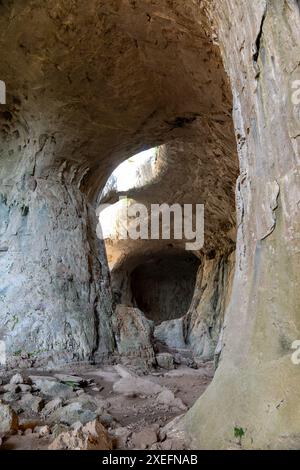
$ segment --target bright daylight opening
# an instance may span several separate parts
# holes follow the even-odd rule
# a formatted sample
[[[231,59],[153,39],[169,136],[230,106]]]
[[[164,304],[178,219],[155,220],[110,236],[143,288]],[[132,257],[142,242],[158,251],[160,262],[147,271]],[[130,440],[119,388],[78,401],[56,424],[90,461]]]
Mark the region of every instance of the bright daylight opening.
[[[121,233],[121,229],[120,225],[122,221],[121,215],[124,208],[128,202],[126,195],[121,194],[131,189],[143,186],[147,178],[151,179],[151,177],[154,173],[154,168],[157,152],[157,148],[155,147],[137,154],[122,162],[114,171],[108,180],[102,192],[102,198],[109,194],[116,194],[120,198],[116,203],[107,205],[99,214],[99,220],[102,232],[100,237],[105,240],[114,238],[116,235]]]

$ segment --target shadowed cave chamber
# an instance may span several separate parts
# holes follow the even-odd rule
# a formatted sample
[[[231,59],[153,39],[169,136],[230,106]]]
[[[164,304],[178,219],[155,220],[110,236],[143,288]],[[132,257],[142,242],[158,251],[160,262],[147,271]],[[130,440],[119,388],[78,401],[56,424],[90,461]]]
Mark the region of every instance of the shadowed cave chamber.
[[[193,296],[199,264],[199,260],[195,256],[187,254],[177,255],[168,254],[159,256],[159,254],[152,258],[144,260],[131,272],[131,286],[132,294],[138,308],[145,313],[148,318],[158,324],[164,321],[171,320],[182,317],[188,310]]]

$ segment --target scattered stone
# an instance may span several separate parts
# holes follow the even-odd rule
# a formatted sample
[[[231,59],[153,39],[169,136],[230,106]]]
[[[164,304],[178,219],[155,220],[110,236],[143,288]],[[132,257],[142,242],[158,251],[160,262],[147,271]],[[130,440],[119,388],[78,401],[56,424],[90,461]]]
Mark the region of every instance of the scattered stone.
[[[156,430],[149,428],[133,434],[132,437],[132,441],[134,445],[135,448],[139,450],[144,450],[150,447],[155,443],[157,442],[157,434]]]
[[[19,393],[21,390],[20,385],[14,384],[12,383],[11,383],[4,385],[2,388],[3,391],[11,393]]]
[[[16,433],[18,430],[18,416],[10,406],[2,403],[0,403],[0,434],[3,438],[4,437],[10,434]]]
[[[46,404],[43,410],[43,415],[46,416],[52,413],[63,406],[63,400],[59,397],[57,397]]]
[[[19,386],[21,392],[24,393],[31,392],[32,389],[31,385],[21,384]]]
[[[161,353],[156,355],[156,360],[159,367],[169,370],[174,369],[174,359],[172,354],[168,353]]]
[[[161,391],[157,397],[157,401],[161,404],[171,405],[174,402],[175,398],[175,397],[172,391],[168,389],[163,389],[165,390]]]
[[[43,409],[44,405],[44,400],[40,397],[30,394],[32,393],[28,393],[24,395],[23,395],[21,399],[18,404],[24,411],[26,411],[30,410],[36,413],[38,413]]]
[[[25,436],[30,435],[34,432],[33,431],[31,428],[27,428],[24,432],[24,434]]]
[[[66,399],[70,398],[74,396],[73,388],[72,387],[60,382],[56,378],[50,377],[41,377],[43,376],[38,377],[30,376],[33,382],[35,387],[44,395],[50,397],[60,397]]]
[[[79,402],[75,402],[68,405],[58,409],[51,414],[49,418],[53,422],[59,422],[64,424],[71,425],[77,421],[79,421],[84,424],[94,420],[97,418],[97,414],[93,411],[84,408],[83,404]]]
[[[51,432],[54,438],[56,438],[62,433],[68,432],[69,430],[68,426],[61,424],[55,424],[52,429],[52,432]]]
[[[10,380],[10,384],[15,384],[13,385],[19,384],[23,384],[25,383],[24,380],[23,376],[19,373],[15,374]]]
[[[127,442],[131,434],[131,432],[128,428],[124,427],[120,427],[116,429],[113,432],[115,440],[115,444],[117,448],[122,449],[126,448]]]
[[[106,430],[98,420],[91,421],[81,428],[62,433],[50,444],[49,449],[52,450],[112,450],[112,442]]]
[[[24,419],[19,422],[19,427],[24,433],[27,429],[31,429],[33,433],[33,429],[40,425],[42,425],[41,424],[40,420]]]
[[[130,377],[125,377],[121,379],[113,385],[114,392],[122,394],[129,397],[142,396],[149,396],[158,394],[164,389],[159,385],[154,383],[148,380],[139,378],[140,377],[128,376]]]
[[[18,394],[17,394],[13,392],[5,392],[1,397],[2,400],[7,403],[11,403],[15,402],[20,399],[19,398]]]
[[[38,426],[34,428],[34,433],[38,434],[39,437],[44,437],[49,435],[50,434],[50,430],[48,425],[43,425],[45,426]]]

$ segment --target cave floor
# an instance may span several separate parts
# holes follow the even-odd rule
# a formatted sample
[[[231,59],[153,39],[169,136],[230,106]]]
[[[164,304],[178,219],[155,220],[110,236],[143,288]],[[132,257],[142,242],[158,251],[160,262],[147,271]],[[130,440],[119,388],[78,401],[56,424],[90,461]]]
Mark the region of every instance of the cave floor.
[[[24,370],[2,375],[2,382],[0,398],[4,403],[9,403],[19,416],[19,431],[4,441],[1,450],[46,449],[59,433],[67,431],[79,422],[85,423],[98,417],[113,440],[115,449],[154,449],[171,450],[189,448],[184,442],[180,430],[181,417],[190,408],[206,389],[213,377],[213,363],[205,363],[198,365],[198,369],[180,366],[173,370],[155,369],[147,375],[137,375],[132,367],[119,364],[99,367],[88,365],[74,366],[56,370]],[[11,377],[19,372],[24,380],[22,386],[9,384]]]

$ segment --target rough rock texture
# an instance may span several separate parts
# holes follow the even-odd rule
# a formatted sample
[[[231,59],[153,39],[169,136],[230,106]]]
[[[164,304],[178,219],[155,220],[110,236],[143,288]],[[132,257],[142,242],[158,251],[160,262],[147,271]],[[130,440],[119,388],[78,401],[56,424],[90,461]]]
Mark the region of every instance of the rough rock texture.
[[[17,432],[18,428],[18,418],[16,414],[12,408],[8,405],[6,404],[0,403],[0,436],[1,438],[13,433]]]
[[[19,358],[21,350],[33,357],[51,357],[55,360],[79,360],[91,358],[93,353],[111,351],[113,346],[110,323],[111,301],[107,269],[102,267],[101,260],[105,260],[93,231],[93,225],[88,226],[91,210],[76,187],[50,178],[37,180],[32,188],[28,186],[33,177],[27,175],[8,196],[0,195],[0,269],[2,281],[0,289],[1,298],[0,335],[5,341],[7,354]]]
[[[117,304],[113,318],[113,329],[117,345],[117,350],[120,355],[127,357],[134,361],[138,365],[139,362],[141,366],[147,365],[150,367],[154,364],[155,358],[152,341],[154,326],[153,322],[149,321],[139,309],[125,306]]]
[[[180,318],[163,322],[155,328],[154,333],[154,337],[162,343],[173,349],[182,349],[186,347],[186,344],[184,330],[184,317]]]
[[[0,108],[1,143],[0,158],[0,278],[0,336],[6,341],[8,360],[18,358],[21,350],[34,359],[76,360],[99,358],[114,349],[110,323],[112,305],[103,243],[95,241],[96,216],[95,211],[97,194],[116,165],[138,151],[168,142],[168,159],[177,161],[171,179],[179,190],[176,199],[183,203],[184,188],[180,190],[184,177],[186,189],[193,187],[196,175],[197,185],[203,187],[203,202],[208,199],[209,228],[207,235],[210,244],[216,239],[226,245],[235,238],[231,234],[234,223],[233,183],[237,172],[236,152],[231,116],[231,95],[218,48],[214,45],[204,4],[197,2],[142,0],[138,2],[117,0],[101,2],[90,0],[87,5],[79,0],[56,1],[14,0],[0,4],[0,76],[7,84],[7,104]],[[166,179],[164,188],[171,188]]]
[[[220,364],[213,382],[208,391],[190,411],[186,422],[188,433],[195,448],[228,448],[234,440],[234,426],[242,427],[245,432],[240,444],[245,448],[298,449],[300,432],[299,371],[291,361],[291,343],[300,337],[299,306],[300,302],[299,277],[299,210],[300,191],[299,178],[299,123],[296,106],[291,105],[291,82],[299,72],[300,17],[298,1],[264,0],[243,1],[225,0],[213,2],[213,14],[234,95],[234,118],[237,135],[241,172],[237,187],[238,222],[237,263],[231,302],[226,316],[223,347]]]
[[[206,202],[208,216],[206,256],[214,248],[217,259],[235,245],[233,183],[237,174],[236,148],[231,116],[231,99],[233,95],[234,123],[240,163],[240,175],[237,185],[238,224],[236,269],[231,300],[225,318],[220,363],[212,385],[188,414],[186,425],[189,439],[195,448],[227,448],[232,446],[236,425],[246,431],[241,443],[244,448],[299,448],[300,425],[299,376],[290,359],[292,342],[300,336],[299,303],[299,109],[291,104],[292,82],[299,72],[299,0],[209,0],[184,2],[180,0],[115,0],[107,2],[70,0],[63,1],[11,0],[0,4],[0,78],[7,83],[7,104],[0,109],[1,148],[0,153],[0,338],[5,340],[9,359],[21,357],[60,360],[83,360],[96,358],[111,351],[114,345],[111,325],[112,303],[104,245],[96,241],[96,206],[97,196],[114,167],[131,155],[143,149],[166,143],[165,171],[147,193],[135,193],[134,199],[151,203],[156,186],[159,202]],[[222,277],[223,268],[206,268],[207,283],[194,324],[201,335],[203,351],[212,350],[205,331],[202,311],[219,327],[212,308],[215,275]],[[231,92],[221,59],[220,48],[231,85]],[[143,242],[137,250],[137,256],[146,253]]]
[[[185,340],[187,344],[191,349],[196,357],[206,360],[211,360],[218,351],[216,351],[225,316],[225,312],[230,298],[235,264],[235,253],[229,255],[217,256],[212,259],[205,258],[203,264],[199,270],[193,299],[189,310],[184,318],[185,332]]]
[[[96,420],[88,423],[84,426],[81,426],[77,429],[68,432],[62,433],[48,446],[49,450],[112,450],[112,442],[109,437],[107,432],[100,422]]]

